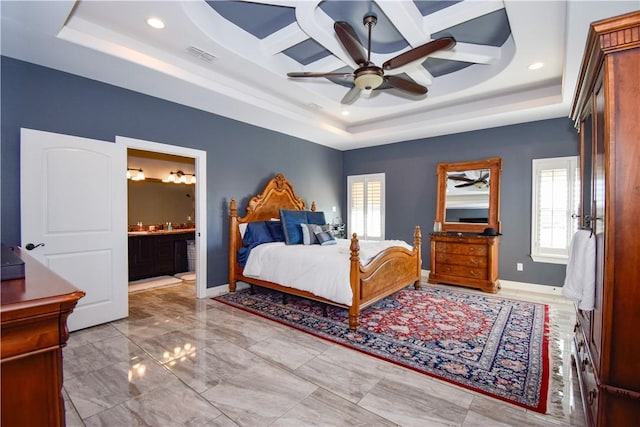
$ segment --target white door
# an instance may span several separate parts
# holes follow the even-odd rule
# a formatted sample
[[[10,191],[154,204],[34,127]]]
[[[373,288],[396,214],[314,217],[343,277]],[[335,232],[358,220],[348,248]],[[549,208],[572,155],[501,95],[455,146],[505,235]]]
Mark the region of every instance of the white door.
[[[21,128],[21,242],[24,249],[29,244],[36,245],[29,254],[86,293],[68,320],[69,329],[73,331],[107,322],[128,316],[128,267],[126,185],[126,150],[119,144]]]

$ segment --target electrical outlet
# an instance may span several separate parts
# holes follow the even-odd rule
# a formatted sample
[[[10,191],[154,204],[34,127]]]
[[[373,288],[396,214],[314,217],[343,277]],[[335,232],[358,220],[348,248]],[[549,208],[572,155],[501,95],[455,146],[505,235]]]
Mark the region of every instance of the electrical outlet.
[[[518,271],[523,271],[523,263],[518,262],[516,265],[517,272]]]

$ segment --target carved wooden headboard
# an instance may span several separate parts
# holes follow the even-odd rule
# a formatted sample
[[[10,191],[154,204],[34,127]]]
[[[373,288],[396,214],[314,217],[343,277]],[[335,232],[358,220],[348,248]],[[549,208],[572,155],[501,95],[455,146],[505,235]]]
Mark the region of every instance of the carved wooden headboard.
[[[251,198],[246,209],[246,215],[241,218],[237,218],[238,223],[242,223],[260,221],[264,221],[280,217],[279,209],[300,210],[305,210],[305,202],[297,196],[292,186],[282,173],[278,173],[269,181],[261,193]],[[232,197],[230,207],[230,216],[237,216],[237,207],[234,199]]]
[[[305,202],[297,196],[292,186],[282,173],[278,173],[268,182],[261,193],[251,198],[246,209],[246,215],[241,218],[237,216],[237,206],[235,198],[231,198],[229,208],[229,264],[230,272],[237,268],[236,261],[236,255],[238,250],[242,245],[242,239],[239,228],[239,224],[260,221],[267,221],[276,218],[280,219],[280,209],[295,210],[305,210]],[[315,203],[312,202],[310,210],[315,211]]]

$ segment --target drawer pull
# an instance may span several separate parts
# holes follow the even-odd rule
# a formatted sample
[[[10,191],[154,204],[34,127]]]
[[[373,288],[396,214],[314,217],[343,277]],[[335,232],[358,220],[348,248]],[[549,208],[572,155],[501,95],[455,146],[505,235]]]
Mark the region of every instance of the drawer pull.
[[[594,390],[589,391],[587,398],[588,404],[591,405],[592,405],[597,397],[597,390],[593,389]]]
[[[480,260],[476,258],[471,258],[469,261],[469,263],[475,266],[475,265],[479,265],[480,264]]]
[[[478,276],[478,272],[474,270],[469,270],[469,275],[473,277],[477,277]]]

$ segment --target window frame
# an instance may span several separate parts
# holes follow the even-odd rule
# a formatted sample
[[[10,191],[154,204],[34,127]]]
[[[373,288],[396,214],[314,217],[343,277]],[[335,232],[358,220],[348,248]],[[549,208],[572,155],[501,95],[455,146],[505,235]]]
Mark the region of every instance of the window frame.
[[[580,195],[579,172],[579,161],[578,156],[566,156],[562,157],[546,158],[532,160],[532,200],[531,223],[531,251],[530,256],[534,262],[550,263],[557,264],[567,264],[571,239],[576,230],[578,229],[576,215],[579,208]],[[541,171],[552,169],[563,169],[567,169],[567,199],[565,225],[567,229],[567,234],[566,247],[563,249],[543,248],[538,243],[540,210],[539,203],[540,181],[538,178]]]
[[[352,213],[352,186],[354,183],[361,182],[365,185],[364,198],[363,206],[365,206],[364,219],[364,224],[365,230],[363,234],[358,233],[358,239],[363,240],[385,240],[385,200],[386,196],[385,179],[386,178],[385,173],[373,173],[371,174],[351,175],[347,176],[347,235],[349,238],[353,234]],[[373,181],[380,182],[381,186],[380,193],[380,203],[378,207],[380,214],[380,221],[379,225],[381,234],[380,238],[376,236],[373,237],[368,234],[367,229],[367,218],[369,214],[366,209],[367,203],[367,194],[366,187],[367,183]]]

